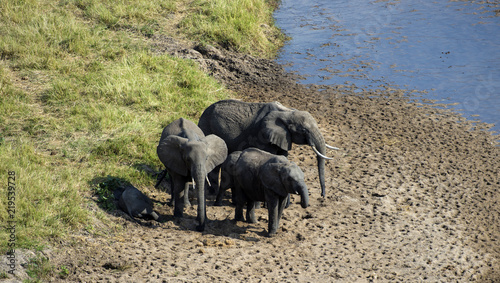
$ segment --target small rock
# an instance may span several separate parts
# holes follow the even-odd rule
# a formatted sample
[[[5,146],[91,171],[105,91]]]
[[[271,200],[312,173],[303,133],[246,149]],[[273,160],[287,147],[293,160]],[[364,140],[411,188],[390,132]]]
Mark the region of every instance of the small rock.
[[[204,44],[200,44],[196,46],[193,49],[199,52],[205,56],[210,58],[213,59],[219,59],[223,57],[222,52],[213,46],[212,45]]]

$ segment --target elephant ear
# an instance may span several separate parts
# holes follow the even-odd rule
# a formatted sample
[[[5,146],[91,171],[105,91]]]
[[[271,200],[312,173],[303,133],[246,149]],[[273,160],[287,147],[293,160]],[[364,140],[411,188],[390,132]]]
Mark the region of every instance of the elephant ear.
[[[183,147],[188,141],[188,139],[181,137],[173,135],[169,135],[163,139],[161,139],[157,148],[157,153],[160,160],[166,167],[167,169],[171,170],[176,173],[182,175],[187,176],[188,172],[188,167],[184,161],[183,156]]]
[[[267,116],[263,118],[262,131],[264,139],[286,151],[291,150],[292,144],[291,135],[288,129],[288,127],[284,119],[288,112],[280,111],[271,111]]]
[[[273,192],[283,197],[288,195],[288,193],[282,182],[282,174],[284,174],[286,165],[281,163],[269,163],[262,165],[259,171],[260,180],[262,185],[265,189]]]
[[[225,142],[221,138],[217,136],[212,134],[205,137],[205,141],[208,145],[207,150],[207,161],[206,166],[207,172],[211,172],[215,167],[223,163],[226,159],[228,154],[228,150]]]

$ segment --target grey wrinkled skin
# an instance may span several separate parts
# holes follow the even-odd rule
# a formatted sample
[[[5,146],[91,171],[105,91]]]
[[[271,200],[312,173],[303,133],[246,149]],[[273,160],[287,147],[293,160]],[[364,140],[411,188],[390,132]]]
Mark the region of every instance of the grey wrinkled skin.
[[[172,197],[168,203],[169,206],[175,206],[175,203],[173,195],[174,195],[173,188],[171,182],[171,178],[167,177],[167,170],[165,169],[156,174],[156,178],[157,182],[155,186],[155,188],[170,193]],[[185,192],[182,192],[181,195],[185,206],[191,206],[189,199],[190,198],[194,198],[196,197],[194,188],[191,183],[188,188],[185,188],[185,190],[188,189],[188,194],[185,194]]]
[[[157,214],[153,209],[153,203],[149,198],[136,188],[132,186],[128,186],[123,192],[120,197],[118,203],[119,207],[124,211],[128,213],[132,217],[136,217],[143,218],[147,216],[151,216],[154,220],[158,220],[159,216]]]
[[[308,112],[287,108],[277,102],[265,103],[249,103],[236,100],[221,100],[208,107],[201,116],[198,125],[205,134],[214,134],[222,138],[226,143],[229,153],[253,147],[275,154],[287,156],[293,144],[305,144],[315,148],[320,154],[325,155],[326,149],[325,141],[314,118]],[[325,159],[317,155],[318,169],[322,197],[325,195]],[[211,174],[210,180],[217,190],[217,177]]]
[[[222,199],[226,190],[230,188],[234,190],[234,180],[233,176],[236,174],[235,170],[235,166],[237,161],[240,157],[241,151],[235,151],[228,155],[228,156],[224,162],[221,166],[220,175],[221,173],[220,180],[221,180],[218,193],[214,205],[218,206],[222,205]],[[234,192],[233,194],[233,203],[234,201]]]
[[[181,118],[174,121],[165,127],[162,133],[157,149],[157,153],[160,160],[165,166],[168,173],[171,179],[174,202],[174,217],[183,217],[184,205],[187,200],[189,188],[188,183],[194,181],[194,186],[197,192],[198,203],[197,218],[199,222],[196,230],[204,232],[206,219],[205,181],[208,173],[218,166],[223,163],[227,156],[227,148],[225,142],[220,138],[214,135],[205,135],[198,126],[191,121]],[[185,198],[181,198],[183,192]]]
[[[306,208],[309,204],[309,194],[304,179],[304,175],[300,168],[293,162],[289,161],[285,156],[275,155],[256,148],[250,148],[243,151],[236,162],[233,178],[235,186],[233,190],[236,204],[235,217],[235,221],[243,221],[243,208],[246,203],[247,207],[246,218],[247,222],[254,223],[257,221],[255,215],[255,202],[266,202],[269,216],[268,229],[269,236],[275,235],[279,226],[279,222],[286,204],[289,194],[297,194],[301,196],[301,207]]]

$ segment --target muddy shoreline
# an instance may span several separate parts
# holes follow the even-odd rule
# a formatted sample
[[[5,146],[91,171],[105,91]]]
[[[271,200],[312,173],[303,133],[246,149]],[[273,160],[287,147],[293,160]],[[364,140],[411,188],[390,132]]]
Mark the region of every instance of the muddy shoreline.
[[[166,205],[170,196],[149,186],[141,189],[154,200],[162,221],[131,220],[123,211],[114,211],[108,216],[120,227],[114,234],[92,235],[84,231],[43,252],[56,267],[66,266],[70,273],[64,279],[55,275],[54,281],[206,282],[210,281],[227,282],[386,282],[390,281],[471,282],[492,282],[500,280],[500,148],[484,123],[475,124],[446,109],[439,109],[430,104],[413,102],[405,90],[389,89],[376,92],[355,92],[353,87],[306,86],[297,84],[293,75],[284,73],[283,68],[271,60],[261,59],[195,43],[182,42],[166,37],[152,37],[151,44],[154,51],[194,60],[207,72],[233,91],[238,98],[247,101],[278,101],[286,106],[309,111],[317,120],[327,143],[343,150],[327,152],[335,159],[327,162],[326,174],[327,196],[321,199],[314,153],[306,146],[295,146],[288,156],[304,170],[310,194],[310,207],[302,210],[296,197],[286,210],[277,237],[266,238],[267,212],[262,208],[257,214],[259,224],[234,223],[234,209],[227,197],[222,207],[212,207],[213,199],[208,201],[207,213],[210,221],[204,233],[195,232],[196,207],[189,208],[184,219],[174,219],[172,208]]]

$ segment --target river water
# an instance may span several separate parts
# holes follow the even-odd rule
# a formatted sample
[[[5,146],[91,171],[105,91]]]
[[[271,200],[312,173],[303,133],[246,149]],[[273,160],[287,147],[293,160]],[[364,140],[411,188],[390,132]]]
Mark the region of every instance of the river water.
[[[291,38],[281,51],[278,61],[287,71],[296,73],[305,78],[300,83],[331,85],[355,85],[360,89],[375,89],[387,84],[410,90],[425,91],[423,98],[436,100],[441,103],[453,104],[453,109],[469,118],[495,124],[492,130],[500,133],[500,15],[500,6],[493,4],[477,4],[470,1],[425,0],[376,1],[360,0],[283,0],[274,15],[278,26]]]

